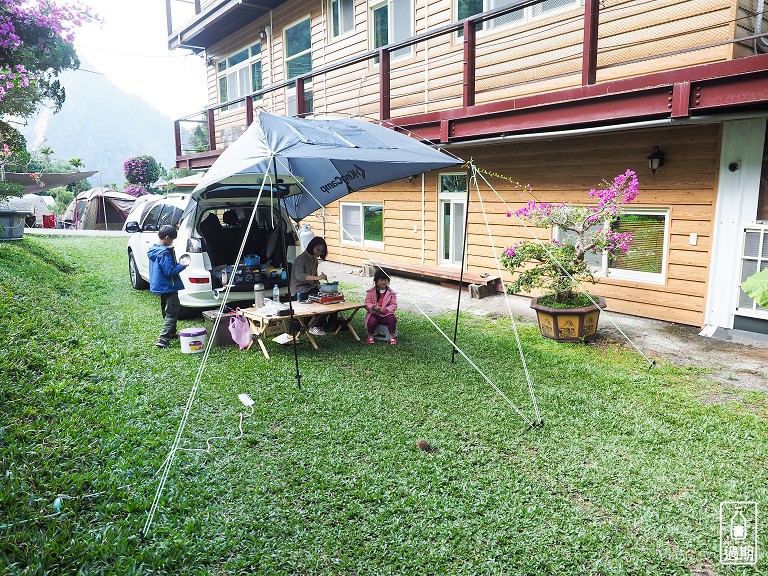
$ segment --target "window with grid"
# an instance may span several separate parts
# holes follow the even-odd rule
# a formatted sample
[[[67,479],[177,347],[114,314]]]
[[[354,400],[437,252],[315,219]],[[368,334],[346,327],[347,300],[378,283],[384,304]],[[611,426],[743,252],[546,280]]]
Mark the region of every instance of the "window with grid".
[[[261,45],[257,44],[238,52],[218,62],[217,69],[219,92],[219,99],[221,103],[244,97],[253,92],[262,88],[261,56]],[[244,101],[227,105],[224,110],[236,109],[244,106]]]
[[[741,266],[740,283],[745,281],[749,277],[763,270],[768,267],[768,226],[754,226],[746,229],[744,233],[744,245]],[[768,318],[768,310],[758,304],[739,287],[738,312]]]
[[[307,18],[293,25],[286,28],[284,34],[285,56],[285,75],[286,79],[290,79],[310,73],[312,69],[311,38],[311,22],[309,16]]]
[[[628,251],[615,257],[604,254],[587,253],[585,258],[595,275],[652,283],[660,283],[664,281],[667,246],[668,210],[655,210],[633,211],[627,210],[611,227],[614,232],[632,232],[633,240]],[[562,242],[572,238],[573,233],[569,231],[555,230],[555,237]]]
[[[354,30],[354,0],[328,0],[328,13],[330,20],[330,34],[332,39],[342,36]]]
[[[580,0],[546,0],[542,3],[526,8],[517,10],[482,23],[478,23],[476,27],[478,31],[491,30],[505,26],[523,22],[540,17],[544,17],[562,10],[573,8],[580,6]],[[491,10],[512,4],[515,0],[456,0],[455,7],[456,21],[460,21],[469,17]],[[462,36],[463,32],[459,30],[458,35]]]
[[[342,241],[351,243],[383,247],[383,203],[341,203]]]
[[[412,0],[384,0],[370,3],[370,13],[371,45],[374,50],[388,44],[409,38],[413,35],[414,13]],[[412,55],[412,48],[408,46],[391,52],[391,60]],[[378,57],[373,60],[378,63]]]

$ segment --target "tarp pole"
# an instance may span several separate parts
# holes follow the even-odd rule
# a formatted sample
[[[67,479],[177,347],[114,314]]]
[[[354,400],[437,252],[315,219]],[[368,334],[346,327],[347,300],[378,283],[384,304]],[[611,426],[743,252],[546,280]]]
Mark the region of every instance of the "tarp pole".
[[[283,269],[287,271],[288,266],[287,257],[287,247],[285,241],[285,232],[283,228],[284,221],[283,214],[283,203],[282,205],[280,190],[278,186],[278,176],[274,154],[272,158],[274,177],[273,188],[276,190],[279,213],[278,229],[280,234],[281,252],[286,260]],[[293,346],[296,374],[297,387],[301,390],[301,375],[298,360],[298,356],[297,333],[293,337]],[[290,314],[290,323],[288,332],[290,336],[294,326],[294,312],[290,290],[290,275],[288,275],[288,299]]]
[[[456,347],[460,306],[462,290],[463,276],[465,265],[465,260],[467,251],[468,231],[468,220],[470,197],[470,187],[468,182],[466,188],[465,215],[462,248],[461,268],[458,289],[457,307],[456,310],[452,352],[451,359],[451,364],[455,363],[455,358],[457,351],[457,347]]]

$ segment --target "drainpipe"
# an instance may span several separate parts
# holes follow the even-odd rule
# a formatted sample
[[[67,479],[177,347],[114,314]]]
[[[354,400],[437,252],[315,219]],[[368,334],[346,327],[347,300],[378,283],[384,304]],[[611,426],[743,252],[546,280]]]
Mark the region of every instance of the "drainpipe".
[[[425,175],[423,172],[421,175],[421,264],[424,265],[425,263]]]
[[[429,71],[428,59],[429,49],[429,41],[425,41],[424,44],[424,113],[428,113],[428,107],[429,97],[428,93]],[[428,32],[428,12],[429,0],[425,0],[424,5],[424,32]],[[422,253],[422,260],[423,258],[423,251]]]
[[[269,75],[269,84],[274,85],[274,78],[272,56],[272,42],[273,20],[272,10],[269,11],[269,30],[267,34],[268,53]],[[270,90],[269,94],[270,96],[270,109],[271,113],[275,113],[274,106],[274,90]]]

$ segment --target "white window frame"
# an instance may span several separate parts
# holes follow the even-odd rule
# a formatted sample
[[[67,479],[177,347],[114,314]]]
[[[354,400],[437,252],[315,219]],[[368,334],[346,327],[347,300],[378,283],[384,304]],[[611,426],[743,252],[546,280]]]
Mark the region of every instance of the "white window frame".
[[[494,19],[483,22],[481,26],[477,31],[478,34],[486,34],[506,28],[549,17],[553,15],[582,6],[582,0],[570,0],[570,4],[562,7],[551,9],[539,14],[534,14],[536,8],[542,6],[541,4],[523,9],[523,17],[514,20],[510,22],[497,23]],[[484,12],[507,5],[496,0],[483,0],[483,12]],[[458,0],[453,0],[453,12],[455,21],[459,21]],[[461,37],[461,31],[457,35]]]
[[[754,273],[759,272],[768,264],[768,225],[758,223],[745,227],[743,234],[739,271],[738,294],[736,301],[736,313],[741,316],[764,319],[768,319],[768,310],[758,305],[758,303],[741,291],[741,285],[743,281]],[[749,256],[745,255],[746,248],[746,233],[758,234],[757,242],[758,254]],[[755,263],[755,272],[745,273],[744,266],[747,261]],[[751,301],[750,307],[740,305],[743,299],[747,299]]]
[[[365,231],[364,208],[368,206],[379,207],[382,211],[382,233],[383,233],[384,222],[383,218],[384,202],[340,202],[340,223],[341,227],[340,234],[342,244],[380,248],[384,249],[384,241],[365,240]],[[349,210],[355,210],[359,211],[360,232],[360,240],[348,237],[351,236],[344,227],[345,212]]]
[[[668,208],[660,209],[650,209],[638,208],[634,209],[624,209],[623,213],[627,215],[651,215],[664,216],[664,243],[662,249],[661,273],[635,271],[609,267],[609,258],[607,253],[599,254],[588,253],[587,255],[593,275],[597,277],[610,278],[632,281],[649,284],[663,285],[666,281],[666,275],[669,247],[670,212]],[[562,242],[562,231],[555,226],[553,236]],[[600,260],[600,265],[593,265],[593,260]],[[607,227],[607,222],[602,226]]]
[[[355,28],[355,0],[327,0],[327,14],[329,39],[333,41],[353,33]],[[343,8],[343,4],[351,5],[352,13],[350,22],[344,17],[345,12]],[[335,23],[333,13],[333,4],[339,5],[339,22]],[[339,33],[334,35],[334,25],[337,24],[339,29]]]
[[[449,235],[449,244],[453,253],[455,246],[454,227],[447,231],[445,230],[443,214],[445,204],[462,204],[462,219],[466,218],[466,207],[467,197],[466,190],[462,192],[445,192],[442,188],[442,180],[444,176],[463,176],[465,179],[465,186],[469,186],[469,175],[465,172],[441,172],[438,176],[438,244],[437,248],[439,264],[444,266],[457,267],[461,267],[461,255],[452,254],[453,259],[446,259],[444,256],[443,247],[446,231]],[[462,245],[462,250],[467,250],[466,237]],[[463,229],[466,228],[466,222],[463,222]]]
[[[310,72],[313,68],[312,53],[312,49],[311,32],[312,22],[310,14],[304,17],[298,19],[285,27],[283,31],[283,53],[284,63],[283,67],[284,71],[284,77],[287,81],[297,76],[289,77],[288,63],[309,53],[310,57]],[[310,31],[310,44],[308,48],[300,52],[289,57],[287,53],[288,43],[287,37],[290,29],[302,24],[307,21],[309,21]]]
[[[217,95],[220,103],[247,96],[253,92],[252,64],[261,63],[261,58],[260,45],[254,44],[235,51],[220,59],[216,64],[216,85]],[[247,52],[247,57],[242,61],[232,66],[229,65],[229,59],[243,52]],[[227,83],[227,98],[222,100],[221,87],[221,79],[225,79]],[[243,107],[246,102],[242,101],[228,106],[223,110],[235,110]],[[230,77],[234,77],[237,81],[237,88],[236,95],[232,95]],[[245,87],[240,86],[241,72],[245,69]],[[254,47],[259,45],[259,52],[255,54]],[[225,68],[221,69],[221,63],[225,63]]]
[[[370,46],[372,50],[379,48],[375,44],[374,15],[375,11],[385,6],[387,7],[388,27],[388,38],[385,45],[414,36],[415,17],[414,0],[369,0],[368,15],[369,28],[370,32],[369,38]],[[395,16],[394,11],[395,2],[400,2],[407,1],[408,5],[408,14],[409,28],[407,34],[400,38],[400,35],[394,33]],[[390,56],[391,60],[413,57],[413,45],[393,51]]]

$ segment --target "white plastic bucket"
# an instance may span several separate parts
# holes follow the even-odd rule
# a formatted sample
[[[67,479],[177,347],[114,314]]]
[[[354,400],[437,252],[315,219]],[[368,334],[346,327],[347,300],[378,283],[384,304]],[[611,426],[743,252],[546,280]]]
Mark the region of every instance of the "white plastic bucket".
[[[201,353],[205,351],[207,336],[207,332],[205,328],[195,327],[181,330],[179,333],[180,346],[183,353]]]

